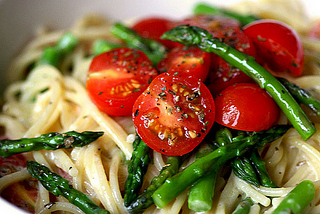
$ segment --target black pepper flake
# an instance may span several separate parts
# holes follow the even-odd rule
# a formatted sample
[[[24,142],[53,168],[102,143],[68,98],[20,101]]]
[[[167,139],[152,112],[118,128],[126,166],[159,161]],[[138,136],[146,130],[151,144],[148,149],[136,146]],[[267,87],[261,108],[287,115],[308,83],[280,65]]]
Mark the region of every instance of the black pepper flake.
[[[139,114],[139,109],[137,109],[134,114],[134,115],[136,118]]]
[[[97,94],[100,95],[104,93],[102,91]]]

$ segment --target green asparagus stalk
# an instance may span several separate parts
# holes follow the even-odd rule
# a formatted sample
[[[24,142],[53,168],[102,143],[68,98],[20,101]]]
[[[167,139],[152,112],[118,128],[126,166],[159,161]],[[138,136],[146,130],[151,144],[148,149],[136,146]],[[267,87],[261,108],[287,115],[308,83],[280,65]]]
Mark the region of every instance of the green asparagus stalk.
[[[231,65],[239,69],[258,83],[260,87],[266,90],[273,98],[292,124],[305,141],[306,140],[311,137],[316,131],[314,126],[299,105],[294,99],[286,88],[270,73],[255,61],[255,58],[238,51],[215,38],[211,34],[205,30],[195,26],[181,25],[170,30],[162,35],[162,39],[165,39],[181,43],[187,46],[194,45],[206,52],[210,52],[214,53],[222,58]]]
[[[204,176],[202,177],[195,183],[190,187],[188,199],[188,208],[196,212],[204,212],[210,210],[212,206],[213,199],[216,180],[218,172],[219,171],[215,170],[213,171],[208,173]],[[212,148],[208,146],[203,146],[205,147],[200,148],[197,154],[197,158],[200,158],[205,156],[212,152],[213,150]]]
[[[23,138],[15,140],[11,140],[7,139],[0,140],[0,156],[7,157],[15,154],[32,151],[35,151],[43,149],[50,150],[54,150],[63,148],[67,149],[77,147],[81,147],[91,143],[96,140],[103,135],[103,132],[97,132],[85,131],[80,133],[75,131],[70,131],[63,133],[56,133],[56,132],[40,135],[39,137],[31,138]]]
[[[113,49],[122,47],[122,45],[117,43],[111,42],[103,39],[100,39],[96,40],[93,44],[93,51],[95,55],[98,55],[102,53],[107,52]]]
[[[155,191],[157,189],[164,183],[166,179],[176,174],[184,158],[177,156],[169,156],[167,159],[166,163],[161,170],[159,175],[153,178],[150,184],[146,190],[135,200],[127,207],[128,212],[131,213],[141,213],[149,207],[154,203],[152,197],[152,195]]]
[[[249,214],[250,212],[250,210],[254,203],[253,202],[251,198],[248,197],[246,198],[240,202],[236,208],[232,213],[233,214]]]
[[[167,179],[163,185],[156,190],[152,196],[155,204],[158,208],[162,208],[179,195],[183,191],[191,185],[198,181],[201,177],[206,175],[207,173],[218,169],[229,160],[236,157],[241,156],[249,150],[264,146],[265,144],[269,143],[282,136],[291,126],[276,126],[266,131],[256,132],[249,133],[250,135],[243,137],[244,136],[235,137],[233,143],[225,146],[220,147],[209,154],[203,157],[198,159],[187,167],[184,170],[172,177]]]
[[[150,147],[145,144],[138,135],[137,135],[135,140],[133,144],[133,150],[134,148],[130,162],[128,166],[128,173],[129,173],[125,184],[124,197],[124,203],[126,207],[130,206],[130,205],[138,196],[143,183],[143,178],[146,172],[150,162],[151,157],[150,154]]]
[[[278,78],[278,79],[288,90],[297,101],[298,102],[303,104],[309,107],[316,115],[320,117],[320,101],[319,101],[312,95],[306,90],[295,84],[290,82],[287,80],[283,78]]]
[[[314,197],[315,193],[315,187],[313,182],[309,180],[304,180],[297,185],[282,201],[279,205],[274,211],[273,214],[292,214],[290,213],[297,214],[301,214],[309,205]]]
[[[50,192],[56,196],[62,196],[69,200],[73,204],[77,206],[84,212],[88,214],[109,214],[109,212],[102,208],[97,205],[83,193],[77,190],[72,188],[72,187],[69,183],[69,181],[63,178],[59,175],[50,171],[50,169],[34,161],[28,161],[27,164],[27,169],[32,177],[39,180],[42,185]]]
[[[257,150],[256,150],[252,152],[249,158],[254,168],[257,173],[260,184],[261,185],[265,187],[273,188],[277,188],[277,186],[271,179],[269,175],[265,166],[265,163],[261,158]]]
[[[204,14],[219,15],[223,15],[232,18],[237,19],[243,26],[259,19],[256,16],[252,15],[245,15],[235,12],[229,11],[231,10],[226,10],[222,8],[214,7],[216,6],[200,3],[195,6],[193,12],[196,14]]]
[[[47,47],[44,51],[41,58],[37,63],[39,65],[48,64],[57,67],[60,65],[62,58],[73,51],[74,49],[78,44],[78,38],[73,34],[69,32],[66,32],[60,39],[55,46],[51,47]]]
[[[153,63],[155,65],[163,58],[166,51],[166,50],[165,46],[164,46],[158,42],[157,41],[144,38],[139,35],[134,31],[124,25],[120,23],[115,23],[111,29],[111,33],[112,33],[119,38],[125,42],[127,46],[136,49],[138,49],[144,52],[149,58]]]
[[[237,157],[232,160],[229,164],[232,168],[235,175],[245,181],[249,183],[258,187],[260,186],[260,183],[254,168],[251,162],[248,157],[242,156],[241,157]]]

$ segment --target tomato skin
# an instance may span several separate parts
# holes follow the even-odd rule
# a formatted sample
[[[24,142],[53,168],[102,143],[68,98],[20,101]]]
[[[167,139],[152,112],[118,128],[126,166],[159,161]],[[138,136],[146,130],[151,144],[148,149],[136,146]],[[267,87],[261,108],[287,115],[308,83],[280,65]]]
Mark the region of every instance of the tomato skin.
[[[183,155],[191,151],[201,142],[212,126],[214,122],[215,110],[214,100],[210,92],[203,83],[199,81],[194,77],[181,73],[177,74],[167,72],[161,74],[152,81],[148,88],[138,98],[134,105],[132,115],[134,124],[138,134],[147,145],[156,151],[166,155]]]
[[[132,106],[137,98],[147,87],[152,80],[158,73],[154,67],[153,67],[151,62],[143,52],[128,48],[119,48],[99,55],[94,58],[89,68],[86,86],[89,95],[94,104],[102,111],[112,116],[130,116],[132,111]]]
[[[280,111],[276,103],[265,90],[261,89],[258,85],[251,83],[238,83],[238,84],[230,86],[222,91],[215,99],[216,109],[216,116],[215,121],[220,124],[228,127],[234,129],[246,131],[259,131],[266,130],[272,127],[277,121],[279,119]]]
[[[224,33],[226,29],[231,29],[229,28],[235,29],[235,28],[239,29],[241,28],[241,24],[238,20],[227,17],[220,15],[194,15],[183,20],[176,25],[188,25],[197,26],[206,30],[211,33],[214,37],[221,38],[222,38]]]
[[[289,72],[293,76],[298,76],[302,75],[303,71],[304,57],[304,51],[303,46],[301,40],[296,32],[289,26],[279,21],[273,20],[259,20],[246,25],[243,29],[244,33],[251,39],[256,47],[257,51],[257,61],[268,69],[276,73],[281,72]]]
[[[231,85],[242,82],[253,82],[252,79],[237,68],[231,66],[225,61],[220,57],[212,53],[211,66],[211,70],[208,76],[208,86],[212,94],[215,96],[221,91]],[[256,57],[256,51],[254,46],[250,39],[238,28],[227,28],[220,32],[224,36],[218,39],[239,51],[254,57]]]
[[[211,57],[210,53],[207,53],[195,47],[177,46],[171,50],[163,60],[159,62],[157,68],[160,73],[167,72],[184,72],[197,78],[204,82],[208,74],[211,62]]]
[[[157,41],[161,43],[170,49],[176,46],[178,43],[172,41],[161,39],[160,38],[164,32],[168,31],[169,30],[175,26],[175,22],[166,18],[158,17],[149,17],[139,20],[133,25],[132,29],[140,35],[145,38],[152,39]]]

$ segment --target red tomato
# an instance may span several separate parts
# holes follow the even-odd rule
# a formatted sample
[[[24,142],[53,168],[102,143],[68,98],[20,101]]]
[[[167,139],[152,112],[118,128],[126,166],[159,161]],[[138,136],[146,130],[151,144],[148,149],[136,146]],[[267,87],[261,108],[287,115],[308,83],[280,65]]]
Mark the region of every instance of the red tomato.
[[[210,54],[203,51],[198,48],[194,47],[178,46],[170,51],[167,55],[163,60],[159,62],[157,68],[160,73],[167,72],[184,72],[195,77],[204,81],[206,78],[209,71],[211,61]]]
[[[133,109],[133,121],[136,128],[137,132],[143,141],[154,150],[167,155],[183,155],[193,150],[203,139],[210,129],[214,122],[215,110],[214,101],[212,96],[204,84],[194,77],[180,73],[170,73],[166,72],[156,77],[146,90],[141,94],[135,103]]]
[[[220,57],[214,54],[212,54],[211,66],[211,70],[208,77],[208,82],[207,84],[211,92],[214,96],[227,87],[236,83],[245,82],[252,82],[252,79],[245,74],[237,68],[231,66],[225,61]],[[221,31],[223,36],[220,40],[239,51],[252,56],[256,57],[256,52],[253,44],[250,40],[240,29],[234,28],[227,28]]]
[[[268,129],[275,124],[278,119],[280,114],[280,110],[275,102],[269,95],[265,90],[261,89],[258,85],[251,83],[238,83],[238,84],[230,86],[224,90],[217,96],[215,100],[216,108],[216,116],[215,121],[220,124],[234,129],[246,131],[260,131]]]
[[[100,110],[112,116],[127,116],[131,115],[133,105],[138,96],[148,87],[148,85],[157,74],[157,70],[153,67],[151,62],[142,51],[126,48],[118,48],[97,56],[93,60],[90,66],[88,74],[86,87],[91,99]]]
[[[160,39],[163,33],[169,30],[174,27],[174,22],[171,20],[165,18],[157,17],[150,17],[138,21],[138,22],[133,25],[132,29],[135,31],[140,35],[145,38],[156,40],[164,45],[169,48],[173,48],[177,43],[167,40]]]
[[[178,24],[187,24],[200,27],[205,29],[213,35],[214,37],[218,38],[223,42],[227,44],[240,51],[252,56],[255,56],[256,52],[252,42],[241,30],[241,24],[238,20],[224,16],[220,15],[198,15],[187,18]],[[214,54],[211,54],[212,57],[211,62],[211,69],[209,72],[207,83],[208,87],[214,96],[222,90],[232,84],[239,82],[250,82],[252,78],[250,78],[238,69],[232,67],[226,62],[221,58]]]
[[[252,40],[257,49],[257,61],[267,68],[274,72],[283,72],[287,71],[294,76],[299,76],[303,73],[304,55],[304,51],[301,40],[296,32],[289,26],[279,21],[271,20],[259,20],[249,24],[243,28],[244,33]]]
[[[178,25],[188,25],[197,26],[201,28],[203,28],[210,32],[213,36],[218,38],[222,38],[224,33],[226,29],[235,28],[239,29],[241,28],[241,24],[238,20],[227,17],[220,15],[194,15],[196,16],[189,17],[178,23]]]

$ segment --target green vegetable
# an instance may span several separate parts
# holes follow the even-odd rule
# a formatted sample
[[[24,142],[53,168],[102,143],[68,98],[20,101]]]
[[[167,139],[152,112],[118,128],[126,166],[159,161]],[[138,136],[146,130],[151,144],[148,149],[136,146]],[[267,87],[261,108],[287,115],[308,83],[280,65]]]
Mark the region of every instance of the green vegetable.
[[[254,204],[251,198],[248,197],[246,198],[240,202],[236,208],[232,213],[233,214],[249,214],[251,208]]]
[[[78,38],[73,34],[69,32],[64,34],[54,47],[47,47],[44,51],[42,55],[40,60],[36,63],[39,65],[48,64],[57,67],[60,65],[62,58],[73,51],[74,49],[78,44]]]
[[[105,52],[107,52],[113,49],[122,47],[122,45],[117,43],[111,42],[103,39],[100,39],[96,40],[93,44],[93,51],[95,55],[97,55],[101,54]]]
[[[97,205],[83,193],[73,188],[69,183],[69,181],[63,178],[59,175],[50,171],[50,169],[34,161],[28,161],[27,164],[27,169],[32,177],[39,180],[42,185],[50,192],[56,196],[62,196],[69,200],[73,204],[77,206],[84,212],[88,214],[109,214],[109,212],[102,208]]]
[[[172,29],[163,34],[162,39],[165,39],[181,43],[187,46],[195,45],[205,52],[210,52],[214,53],[222,58],[231,65],[238,68],[258,83],[260,87],[266,90],[273,98],[292,124],[302,137],[305,140],[309,139],[316,131],[314,126],[299,105],[284,86],[270,73],[256,62],[254,57],[250,56],[238,51],[215,38],[208,32],[205,30],[195,26],[186,26],[179,26]]]
[[[230,161],[230,165],[232,168],[235,175],[245,181],[258,187],[260,186],[260,183],[255,171],[255,170],[251,162],[248,157],[242,156],[241,157],[237,157]]]
[[[232,18],[237,19],[243,26],[259,19],[256,16],[252,15],[245,15],[235,12],[229,11],[231,10],[226,10],[221,8],[215,7],[212,5],[211,5],[200,3],[195,6],[193,12],[196,14],[202,14],[219,15],[223,15]]]
[[[270,178],[266,169],[264,161],[261,158],[257,150],[253,150],[247,154],[240,157],[236,157],[229,162],[229,164],[232,168],[235,175],[247,182],[256,186],[259,187],[260,185],[268,187],[277,187]],[[225,127],[221,127],[216,133],[214,143],[220,146],[224,146],[233,142],[231,130]],[[250,132],[246,132],[238,131],[237,136],[244,136]]]
[[[155,65],[161,60],[163,59],[165,52],[166,54],[166,49],[163,45],[158,42],[157,41],[144,38],[139,35],[134,31],[124,25],[120,23],[115,23],[111,29],[111,32],[116,36],[125,42],[128,47],[141,50],[142,51],[146,54],[153,63]]]
[[[97,132],[85,131],[81,133],[74,131],[70,131],[61,134],[56,132],[40,135],[39,137],[31,138],[23,138],[15,140],[11,140],[7,139],[0,140],[0,156],[7,157],[16,154],[25,152],[41,150],[41,149],[52,150],[63,148],[67,149],[77,147],[81,147],[86,145],[96,140],[103,135],[103,132]]]
[[[253,166],[254,167],[259,179],[260,185],[265,186],[263,187],[275,188],[277,187],[271,179],[269,175],[265,166],[265,163],[261,158],[257,150],[256,150],[252,152],[249,158]]]
[[[138,196],[143,183],[143,178],[146,172],[150,162],[151,157],[150,154],[150,147],[145,144],[138,135],[137,135],[135,140],[133,144],[133,150],[134,148],[130,162],[128,166],[128,173],[129,173],[125,184],[124,197],[124,202],[125,206],[129,206]]]
[[[205,156],[196,160],[182,171],[174,176],[168,178],[162,186],[156,190],[152,196],[154,202],[158,208],[162,208],[170,202],[180,194],[184,190],[204,176],[209,172],[217,170],[224,164],[229,160],[236,157],[241,156],[249,150],[255,149],[263,146],[269,143],[282,136],[291,126],[276,126],[266,131],[246,133],[248,133],[246,136],[244,135],[234,137],[232,141],[234,143],[222,146]]]
[[[307,208],[314,197],[315,193],[315,187],[313,182],[309,180],[305,180],[300,183],[286,196],[275,210],[274,210],[273,214],[287,214],[285,213],[291,214],[289,213],[296,214],[301,214]]]
[[[215,170],[208,173],[204,176],[202,177],[195,183],[190,187],[188,199],[188,208],[196,212],[204,212],[210,210],[212,206],[213,199],[216,180],[218,171],[216,170]],[[199,158],[203,157],[213,151],[213,149],[207,146],[203,147],[205,148],[202,148],[198,151],[197,158]]]
[[[167,159],[166,163],[161,170],[159,175],[153,178],[148,188],[135,200],[127,207],[128,212],[131,213],[141,213],[154,203],[152,197],[152,195],[155,191],[157,189],[164,183],[166,179],[176,174],[184,158],[183,158],[176,156],[169,156]]]
[[[306,90],[293,83],[292,83],[287,80],[283,78],[278,78],[278,79],[288,90],[297,101],[298,102],[303,104],[309,107],[316,115],[320,117],[320,102]]]

